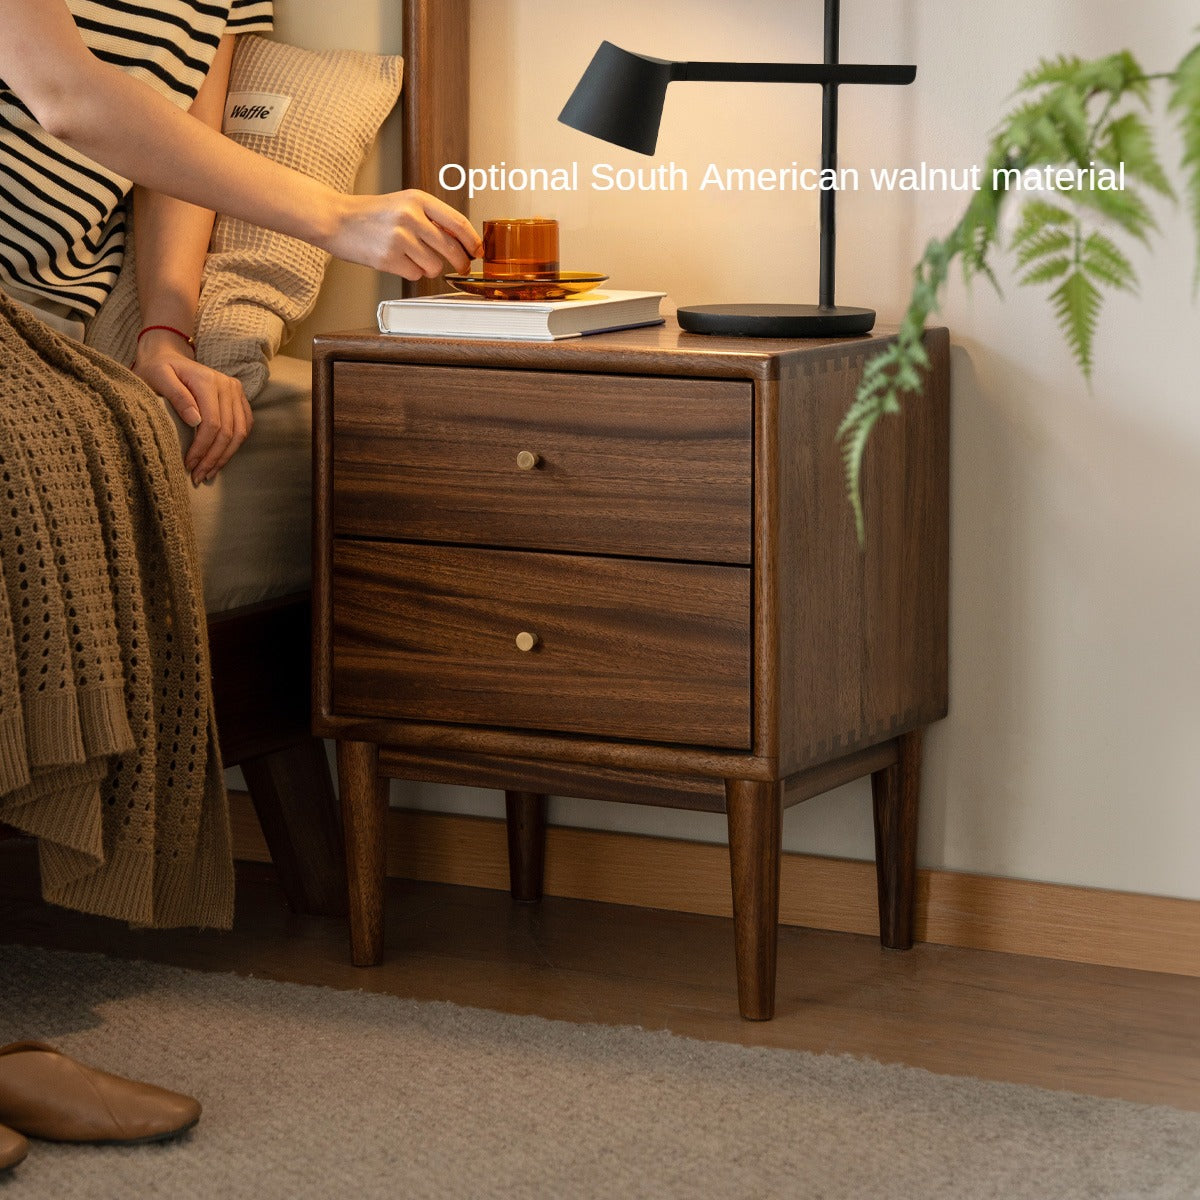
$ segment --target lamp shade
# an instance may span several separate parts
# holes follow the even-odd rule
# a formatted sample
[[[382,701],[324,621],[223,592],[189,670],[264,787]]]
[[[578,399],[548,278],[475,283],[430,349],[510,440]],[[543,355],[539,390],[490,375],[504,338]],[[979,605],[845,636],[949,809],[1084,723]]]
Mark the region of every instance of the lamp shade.
[[[632,53],[605,40],[599,47],[559,116],[559,121],[582,132],[646,155],[654,154],[667,86],[674,76],[677,63]]]

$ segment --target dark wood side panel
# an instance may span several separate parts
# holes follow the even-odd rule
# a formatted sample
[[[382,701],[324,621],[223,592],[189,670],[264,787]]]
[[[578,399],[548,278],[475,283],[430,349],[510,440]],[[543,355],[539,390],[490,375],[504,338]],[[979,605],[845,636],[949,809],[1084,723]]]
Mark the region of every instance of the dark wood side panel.
[[[895,739],[864,748],[791,776],[784,781],[783,804],[787,807],[807,800],[870,774],[884,771],[899,761],[901,739]]]
[[[746,382],[460,369],[341,362],[334,367],[337,411],[333,447],[334,535],[436,541],[739,564],[751,561],[752,386]]]
[[[312,433],[313,441],[312,525],[312,693],[311,700],[314,735],[325,737],[333,736],[323,721],[330,711],[331,602],[330,565],[332,550],[331,494],[332,490],[332,387],[333,359],[321,350],[320,338],[314,341]]]
[[[469,50],[470,0],[404,0],[404,45],[405,69],[401,100],[403,119],[403,187],[425,190],[461,210],[464,196],[440,188],[437,175],[446,163],[469,163]],[[404,284],[405,295],[430,294],[447,290],[443,278]]]
[[[741,750],[707,746],[612,740],[603,737],[486,726],[468,726],[403,719],[381,719],[325,714],[313,718],[320,735],[338,739],[374,741],[380,745],[440,753],[476,753],[492,756],[509,756],[560,761],[585,767],[594,765],[675,775],[709,775],[721,779],[736,777],[769,781],[778,779],[775,761]]]
[[[339,714],[537,729],[703,746],[750,748],[750,580],[745,568],[337,540],[333,552],[333,707]],[[532,650],[518,648],[519,634],[536,640]]]
[[[724,786],[720,776],[686,776],[591,765],[583,766],[524,757],[457,752],[452,754],[383,747],[379,755],[380,771],[394,778],[426,782],[472,786],[496,790],[516,789],[544,794],[630,803],[663,805],[700,811],[723,812],[725,800]]]
[[[858,547],[835,440],[836,430],[853,397],[870,347],[851,346],[789,363],[778,384],[779,440],[794,451],[781,457],[778,501],[770,552],[778,558],[780,670],[765,701],[778,706],[780,771],[788,775],[944,717],[947,705],[948,567],[948,335],[941,328],[925,335],[932,366],[923,396],[906,401],[902,416],[885,418],[878,425],[864,462],[865,548]]]

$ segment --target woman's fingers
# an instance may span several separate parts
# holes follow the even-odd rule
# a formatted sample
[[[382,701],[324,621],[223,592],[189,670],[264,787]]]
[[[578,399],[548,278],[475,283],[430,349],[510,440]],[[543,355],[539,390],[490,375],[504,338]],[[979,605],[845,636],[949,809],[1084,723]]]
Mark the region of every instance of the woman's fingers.
[[[426,222],[427,227],[409,232],[402,249],[404,254],[419,272],[418,277],[432,277],[440,274],[444,267],[443,259],[433,247],[432,239],[436,231],[434,227]]]
[[[435,224],[431,224],[427,237],[427,242],[432,249],[460,273],[467,273],[470,268],[471,258],[463,248],[461,243],[446,230]]]
[[[481,238],[469,221],[464,215],[436,197],[426,193],[421,193],[425,215],[439,230],[458,244],[467,258],[467,262],[462,269],[469,265],[470,259],[480,257],[483,248]]]
[[[446,269],[446,263],[458,271],[468,271],[471,259],[482,252],[482,243],[467,218],[429,193],[410,190],[382,196],[346,196],[346,216],[328,248],[338,256],[394,273],[410,280],[436,276]]]
[[[223,377],[229,393],[229,408],[232,424],[232,434],[223,451],[206,475],[205,482],[210,482],[229,461],[246,440],[253,423],[251,410],[240,381],[229,377]]]
[[[432,277],[442,273],[447,264],[459,272],[467,272],[470,267],[471,257],[456,237],[421,213],[413,213],[410,218],[409,227],[403,230],[401,249],[404,255],[419,273],[419,277]]]
[[[220,396],[214,372],[190,371],[180,363],[175,369],[194,398],[202,419],[195,429],[195,434],[184,456],[184,464],[194,483],[201,483],[203,475],[200,469],[221,433],[222,419]]]
[[[194,483],[210,482],[244,442],[249,430],[249,409],[240,382],[229,377],[218,374],[217,392],[219,403],[219,423],[207,448],[192,473]]]
[[[240,381],[190,360],[176,364],[175,369],[183,384],[194,398],[202,418],[192,442],[185,455],[184,464],[195,485],[211,480],[243,444],[253,424],[252,414]]]

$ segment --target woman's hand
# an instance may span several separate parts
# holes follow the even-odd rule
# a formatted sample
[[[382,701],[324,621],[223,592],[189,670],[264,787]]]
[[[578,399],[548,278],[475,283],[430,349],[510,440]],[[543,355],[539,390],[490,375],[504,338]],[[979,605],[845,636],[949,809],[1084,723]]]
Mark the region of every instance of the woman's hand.
[[[410,281],[438,275],[448,266],[461,273],[469,271],[471,259],[482,255],[482,240],[464,215],[429,193],[413,189],[384,195],[342,196],[343,208],[327,247],[335,256],[399,275]]]
[[[182,420],[194,430],[192,443],[185,453],[184,463],[195,486],[212,480],[244,442],[253,425],[252,412],[240,381],[197,362],[186,344],[176,334],[152,329],[142,336],[132,370],[158,394],[168,401]]]

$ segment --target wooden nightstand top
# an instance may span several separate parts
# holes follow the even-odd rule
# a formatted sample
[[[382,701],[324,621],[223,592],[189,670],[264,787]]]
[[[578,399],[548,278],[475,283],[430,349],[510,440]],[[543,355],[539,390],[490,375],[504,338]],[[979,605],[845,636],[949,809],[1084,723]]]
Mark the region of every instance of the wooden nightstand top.
[[[352,357],[359,361],[423,363],[569,371],[619,371],[632,374],[665,374],[733,378],[774,379],[801,365],[839,352],[859,354],[882,345],[896,335],[894,327],[878,328],[866,337],[793,340],[705,336],[683,332],[672,317],[665,324],[548,342],[415,337],[380,333],[372,328],[322,335],[314,340],[314,357]]]

